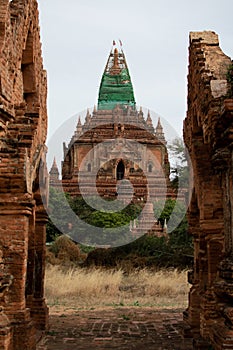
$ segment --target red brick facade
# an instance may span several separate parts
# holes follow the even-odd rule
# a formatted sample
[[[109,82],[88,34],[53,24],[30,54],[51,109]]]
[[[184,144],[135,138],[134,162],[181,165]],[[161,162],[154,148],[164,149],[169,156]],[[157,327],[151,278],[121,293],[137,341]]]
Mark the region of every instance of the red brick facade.
[[[36,0],[0,0],[0,145],[0,219],[1,291],[0,334],[0,348],[14,350],[35,349],[35,328],[42,329],[46,328],[48,314],[44,299],[44,290],[45,226],[47,218],[42,199],[46,202],[47,188],[47,173],[45,159],[46,149],[45,144],[47,129],[47,115],[46,106],[47,88],[46,73],[43,69],[39,31],[37,4]]]
[[[193,169],[194,185],[189,213],[189,229],[194,239],[194,270],[189,275],[189,280],[192,285],[189,296],[189,308],[184,314],[185,320],[195,338],[195,349],[209,349],[209,343],[216,350],[233,349],[233,317],[232,306],[233,284],[233,262],[232,258],[233,250],[233,216],[232,212],[233,204],[233,191],[232,187],[233,173],[232,141],[233,137],[233,99],[229,99],[230,86],[227,80],[227,73],[232,60],[220,50],[217,34],[211,32],[190,33],[188,92],[188,109],[187,116],[184,122],[184,139],[190,154]]]
[[[145,120],[142,111],[138,111],[133,109],[118,105],[112,110],[94,110],[92,116],[88,111],[84,125],[81,125],[79,121],[75,132],[68,147],[64,149],[64,160],[62,170],[62,183],[64,191],[68,192],[72,195],[80,195],[78,182],[83,185],[83,189],[87,194],[94,195],[95,187],[96,186],[100,195],[109,198],[114,198],[117,193],[117,181],[123,179],[128,179],[134,187],[134,200],[141,199],[146,200],[149,191],[152,200],[158,200],[172,194],[169,179],[170,170],[166,145],[162,127],[160,121],[155,131],[152,124]]]

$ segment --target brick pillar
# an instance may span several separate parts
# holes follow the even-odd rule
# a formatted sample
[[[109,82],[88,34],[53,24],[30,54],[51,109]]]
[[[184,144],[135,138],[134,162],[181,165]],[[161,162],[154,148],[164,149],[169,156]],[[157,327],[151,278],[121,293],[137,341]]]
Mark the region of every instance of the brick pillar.
[[[200,240],[199,233],[200,235],[199,215],[200,215],[197,203],[197,199],[195,191],[192,194],[188,216],[190,225],[189,228],[189,233],[193,235],[194,249],[194,257],[193,270],[188,273],[188,281],[192,286],[189,293],[189,305],[186,311],[183,313],[186,324],[184,331],[184,337],[200,337],[200,262],[199,258],[200,252]]]
[[[216,350],[233,349],[233,310],[232,306],[233,284],[233,215],[232,211],[233,205],[233,157],[232,146],[233,132],[233,99],[226,99],[227,95],[232,94],[232,88],[227,78],[229,68],[232,63],[231,59],[223,53],[219,46],[218,36],[213,32],[204,32],[190,33],[188,91],[188,107],[187,116],[184,123],[184,139],[189,152],[193,167],[194,181],[194,191],[196,195],[196,207],[190,207],[191,215],[189,219],[190,231],[194,235],[195,249],[194,274],[196,273],[190,295],[195,291],[197,299],[190,298],[188,324],[194,332],[198,331],[198,321],[199,321],[199,337],[195,338],[194,349],[202,349],[207,348],[210,341],[210,347]],[[194,219],[199,223],[199,232],[194,230],[195,226]],[[195,311],[196,306],[198,311],[192,315],[190,311]],[[199,315],[199,320],[194,320]],[[199,297],[199,302],[195,304]]]
[[[1,302],[0,311],[0,349],[9,350],[11,349],[12,343],[11,341],[12,337],[12,330],[10,322],[7,316],[6,316],[4,308],[5,304],[5,297],[9,290],[10,285],[11,287],[13,277],[5,272],[3,255],[2,248],[1,246],[0,255],[0,304]]]
[[[0,349],[9,350],[11,349],[11,345],[12,331],[10,323],[8,318],[5,314],[3,310],[0,310]]]
[[[214,291],[218,298],[219,304],[217,307],[217,311],[220,319],[217,324],[214,326],[210,335],[213,346],[214,344],[214,349],[219,350],[225,350],[233,348],[233,310],[232,306],[233,284],[233,214],[232,210],[233,206],[233,152],[232,147],[227,148],[222,146],[216,153],[214,159],[217,169],[221,175],[221,185],[223,198],[224,230],[225,258],[220,263],[218,267],[218,278],[214,284]],[[223,125],[228,121],[232,120],[233,110],[233,99],[224,100],[224,105],[222,110],[221,121]],[[225,127],[224,132],[229,138],[228,142],[232,142],[232,121],[228,128]]]
[[[26,290],[26,278],[28,250],[29,217],[32,213],[32,202],[25,197],[23,202],[15,196],[12,203],[11,198],[7,203],[7,199],[0,206],[0,219],[1,223],[0,232],[0,238],[3,251],[4,265],[5,271],[9,274],[13,276],[13,281],[5,300],[5,313],[9,320],[13,335],[9,349],[14,350],[30,350],[35,349],[35,330],[30,315],[30,311],[26,306],[25,292]]]
[[[34,286],[32,299],[31,297],[30,302],[31,315],[35,324],[37,329],[43,330],[47,328],[48,322],[48,308],[45,302],[44,293],[44,282],[45,270],[46,242],[46,232],[47,214],[44,209],[42,205],[37,207],[35,217],[35,246],[34,244],[35,263],[33,284]]]
[[[31,307],[31,299],[33,298],[34,290],[35,267],[35,205],[33,208],[32,214],[29,218],[29,227],[28,248],[27,270],[26,289],[27,307]]]

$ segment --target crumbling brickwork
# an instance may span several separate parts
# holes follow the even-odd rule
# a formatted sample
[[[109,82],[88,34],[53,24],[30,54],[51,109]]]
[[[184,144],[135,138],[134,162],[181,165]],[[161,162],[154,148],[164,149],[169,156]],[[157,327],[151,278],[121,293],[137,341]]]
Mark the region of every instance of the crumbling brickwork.
[[[46,149],[45,144],[47,129],[47,115],[46,106],[47,86],[46,73],[43,69],[39,31],[37,0],[0,0],[0,258],[0,289],[1,297],[0,320],[0,349],[26,350],[35,349],[35,328],[42,329],[46,328],[48,314],[43,292],[44,274],[45,242],[45,228],[47,217],[44,207],[47,191],[47,173],[45,159]]]
[[[192,285],[189,296],[189,307],[184,314],[184,318],[195,338],[194,349],[209,349],[210,344],[215,350],[233,349],[233,314],[232,310],[233,282],[233,212],[233,193],[232,189],[233,169],[233,100],[230,94],[231,88],[227,80],[227,74],[229,67],[232,63],[230,58],[223,53],[219,46],[218,36],[213,32],[196,32],[190,34],[188,89],[188,110],[184,125],[184,139],[190,155],[193,169],[194,185],[189,213],[189,227],[194,239],[194,270],[189,275],[189,281]]]

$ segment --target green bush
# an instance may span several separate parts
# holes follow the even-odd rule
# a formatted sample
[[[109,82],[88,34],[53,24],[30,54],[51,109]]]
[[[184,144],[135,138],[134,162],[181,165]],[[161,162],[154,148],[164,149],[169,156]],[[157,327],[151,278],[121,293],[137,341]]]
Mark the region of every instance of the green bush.
[[[176,227],[168,236],[168,238],[162,237],[161,238],[145,235],[133,242],[116,248],[108,249],[96,249],[84,245],[80,245],[81,252],[89,253],[86,264],[89,264],[94,261],[100,265],[117,266],[124,261],[135,266],[143,262],[143,266],[172,266],[184,268],[191,265],[193,250],[192,240],[188,233],[188,224],[185,214],[185,208],[183,204],[172,199],[168,199],[165,204],[161,201],[154,203],[154,210],[155,216],[163,225],[166,218],[169,227],[169,221],[172,213],[172,220]],[[98,211],[89,206],[82,198],[72,198],[66,194],[64,202],[64,195],[57,190],[50,189],[50,218],[47,227],[47,241],[50,242],[57,238],[61,233],[53,223],[53,216],[55,215],[63,232],[69,231],[67,225],[70,208],[83,220],[90,224],[94,227],[98,226],[104,229],[103,234],[107,235],[111,234],[117,236],[120,234],[118,228],[129,223],[129,221],[137,217],[142,209],[142,204],[131,204],[119,212],[105,212],[106,208],[102,211]],[[114,232],[109,233],[108,228],[113,229],[114,227]],[[126,233],[120,231],[121,235]]]
[[[83,221],[95,227],[110,228],[117,228],[126,225],[140,214],[143,205],[135,204],[130,204],[122,210],[113,212],[109,212],[109,202],[107,199],[103,204],[102,210],[97,210],[88,205],[82,197],[78,197],[72,198],[69,194],[65,194],[58,189],[50,188],[49,207],[49,220],[47,226],[47,242],[52,242],[63,233],[69,233],[70,209]],[[117,210],[117,206],[113,202],[114,209]],[[96,201],[95,196],[91,200]],[[80,233],[81,231],[81,227],[79,227]],[[61,231],[57,228],[61,228]]]

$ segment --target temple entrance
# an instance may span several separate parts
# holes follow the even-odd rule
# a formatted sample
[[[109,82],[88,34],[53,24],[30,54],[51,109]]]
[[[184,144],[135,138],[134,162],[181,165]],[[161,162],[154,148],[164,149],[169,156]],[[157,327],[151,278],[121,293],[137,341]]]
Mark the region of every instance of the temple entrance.
[[[118,163],[117,168],[117,180],[122,180],[124,177],[125,171],[125,167],[123,162],[122,160]]]

